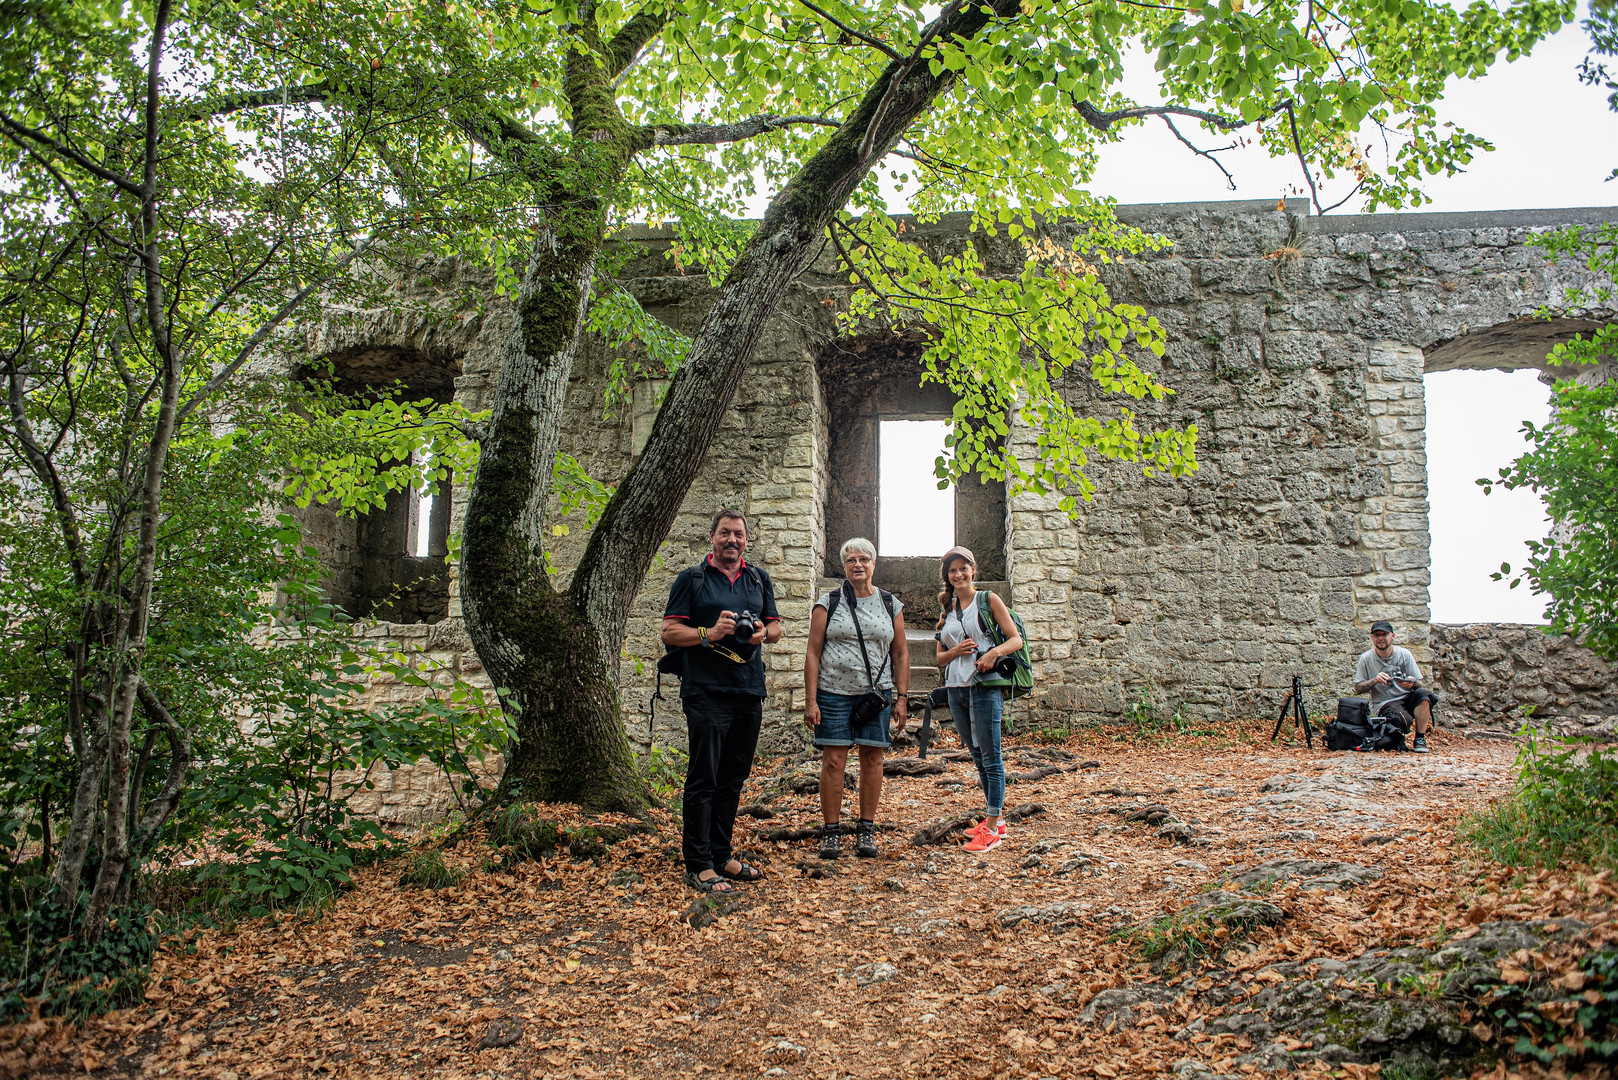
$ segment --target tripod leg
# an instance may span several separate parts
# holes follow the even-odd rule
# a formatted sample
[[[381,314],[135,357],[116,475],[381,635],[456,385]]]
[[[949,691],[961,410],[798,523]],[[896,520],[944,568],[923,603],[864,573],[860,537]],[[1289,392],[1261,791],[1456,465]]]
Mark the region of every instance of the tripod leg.
[[[1287,711],[1294,701],[1294,697],[1289,693],[1288,697],[1284,700],[1276,723],[1272,734],[1271,741],[1274,742],[1278,736],[1282,725],[1287,717]]]
[[[1300,697],[1297,706],[1297,716],[1305,735],[1307,745],[1312,749],[1312,731],[1306,709],[1304,708]]]
[[[926,758],[932,735],[932,708],[930,699],[923,706],[923,722],[917,736],[919,750],[918,757],[924,759]]]

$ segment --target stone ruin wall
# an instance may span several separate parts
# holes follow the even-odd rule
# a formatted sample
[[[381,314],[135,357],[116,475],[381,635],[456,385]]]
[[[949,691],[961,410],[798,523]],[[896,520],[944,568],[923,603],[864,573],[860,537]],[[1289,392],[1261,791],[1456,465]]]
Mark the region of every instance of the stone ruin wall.
[[[1549,324],[1529,317],[1585,278],[1577,267],[1551,266],[1523,243],[1532,230],[1618,218],[1608,209],[1311,218],[1298,202],[1119,207],[1121,219],[1173,239],[1173,247],[1102,268],[1115,299],[1143,304],[1168,331],[1165,357],[1145,359],[1177,393],[1164,402],[1135,405],[1142,423],[1197,423],[1199,472],[1178,480],[1146,476],[1133,464],[1093,462],[1097,494],[1072,521],[1047,497],[1015,495],[1005,508],[1005,564],[1037,667],[1037,695],[1016,707],[1020,721],[1062,727],[1115,720],[1142,698],[1195,715],[1274,716],[1294,674],[1302,674],[1312,711],[1322,712],[1346,687],[1372,620],[1390,618],[1450,704],[1442,715],[1459,727],[1515,728],[1527,704],[1559,725],[1611,732],[1618,705],[1608,667],[1578,646],[1511,626],[1429,627],[1424,372],[1459,367],[1542,367],[1549,344],[1614,313],[1573,311]],[[798,279],[771,325],[634,609],[621,673],[628,732],[636,746],[684,743],[675,685],[665,679],[666,700],[650,710],[661,608],[671,576],[703,555],[711,510],[732,503],[748,510],[755,536],[749,555],[772,573],[786,626],[784,641],[770,650],[765,746],[777,750],[802,744],[803,656],[808,611],[826,555],[845,537],[826,536],[832,448],[842,429],[820,380],[830,349],[847,350],[832,321],[851,289],[827,258]],[[494,300],[472,310],[463,297],[491,292],[486,274],[445,262],[411,286],[412,297],[455,313],[436,322],[389,311],[309,328],[309,354],[395,349],[454,368],[454,396],[473,409],[486,407],[510,310]],[[603,389],[614,351],[592,338],[580,347],[561,445],[601,479],[622,476],[645,441],[661,386],[645,381],[604,417]],[[651,314],[687,335],[696,332],[714,295],[704,276],[672,273],[666,233],[636,229],[626,240],[639,248],[619,278]],[[482,678],[460,623],[458,580],[450,566],[448,618],[429,627],[381,623],[367,629]],[[916,227],[917,241],[940,253],[972,242],[997,272],[1020,272],[1021,245],[968,233],[961,218]],[[394,775],[374,800],[384,820],[420,820],[446,808],[430,781]],[[552,548],[564,581],[585,540],[577,525]],[[1065,389],[1076,408],[1109,411],[1086,379],[1071,379]],[[897,364],[894,340],[875,334],[858,341],[877,363]],[[458,529],[467,487],[456,478],[453,526]],[[1014,425],[1012,438],[1030,447],[1035,433]]]

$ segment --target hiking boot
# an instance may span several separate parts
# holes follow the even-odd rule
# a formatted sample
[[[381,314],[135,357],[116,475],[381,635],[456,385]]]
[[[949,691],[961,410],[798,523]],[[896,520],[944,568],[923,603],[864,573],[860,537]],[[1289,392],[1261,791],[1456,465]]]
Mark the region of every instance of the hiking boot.
[[[875,822],[860,820],[857,825],[854,853],[857,857],[866,858],[875,858],[879,856],[875,835]]]
[[[820,859],[837,859],[840,855],[841,826],[837,824],[828,824],[825,828],[818,851]]]
[[[1430,753],[1427,743],[1425,735],[1415,735],[1413,745],[1413,752],[1420,754]]]

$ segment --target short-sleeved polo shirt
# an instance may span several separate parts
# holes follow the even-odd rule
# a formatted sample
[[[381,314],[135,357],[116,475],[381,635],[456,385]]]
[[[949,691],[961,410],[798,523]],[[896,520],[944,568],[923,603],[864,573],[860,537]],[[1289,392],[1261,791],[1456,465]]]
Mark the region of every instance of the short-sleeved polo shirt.
[[[675,618],[700,627],[713,627],[723,611],[750,611],[767,622],[779,620],[771,579],[767,573],[742,561],[733,577],[714,565],[711,554],[700,563],[679,573],[672,586],[663,618]],[[681,687],[682,698],[696,692],[724,691],[763,697],[766,691],[761,647],[728,639],[718,643],[743,658],[743,663],[735,662],[713,648],[698,646],[687,649]]]

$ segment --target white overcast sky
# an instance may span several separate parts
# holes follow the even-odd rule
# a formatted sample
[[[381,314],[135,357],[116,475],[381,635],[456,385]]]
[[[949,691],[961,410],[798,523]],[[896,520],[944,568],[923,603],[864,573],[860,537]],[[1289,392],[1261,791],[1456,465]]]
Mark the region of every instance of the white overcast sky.
[[[1427,378],[1429,491],[1433,540],[1432,619],[1437,622],[1542,621],[1543,598],[1488,579],[1501,563],[1522,564],[1525,539],[1544,535],[1543,510],[1535,496],[1498,492],[1486,499],[1473,481],[1495,471],[1522,451],[1521,421],[1545,422],[1548,391],[1532,373],[1450,372]],[[1494,142],[1496,151],[1478,156],[1464,174],[1427,180],[1430,212],[1618,205],[1618,184],[1602,180],[1618,163],[1618,123],[1598,89],[1578,84],[1575,71],[1588,49],[1588,36],[1574,23],[1516,63],[1496,65],[1484,79],[1454,83],[1441,110],[1444,117]],[[1273,198],[1294,194],[1301,178],[1295,163],[1270,159],[1256,148],[1221,155],[1238,184],[1233,192],[1212,164],[1192,157],[1159,122],[1133,129],[1122,143],[1106,148],[1092,189],[1124,204]],[[931,424],[888,425],[882,456],[882,546],[887,554],[939,554],[945,545],[932,538],[948,536],[949,504],[938,500],[924,474],[941,448],[939,429]],[[1157,102],[1149,60],[1134,63],[1129,91],[1141,102]],[[1346,186],[1321,192],[1327,206],[1346,193]],[[1206,147],[1219,145],[1207,132],[1197,132]],[[906,429],[920,438],[891,438]],[[1355,210],[1350,201],[1337,214]]]

